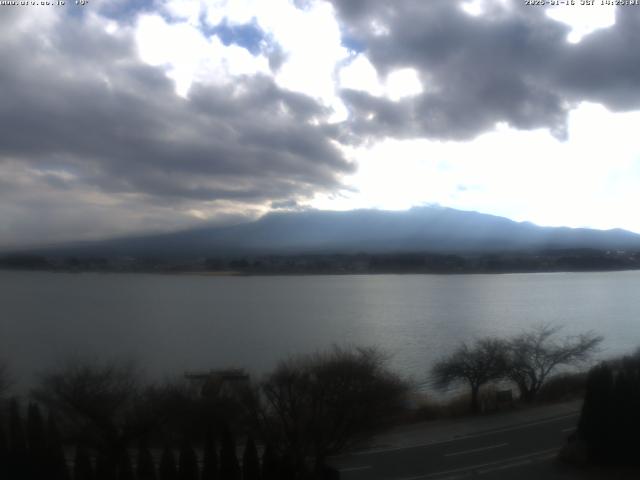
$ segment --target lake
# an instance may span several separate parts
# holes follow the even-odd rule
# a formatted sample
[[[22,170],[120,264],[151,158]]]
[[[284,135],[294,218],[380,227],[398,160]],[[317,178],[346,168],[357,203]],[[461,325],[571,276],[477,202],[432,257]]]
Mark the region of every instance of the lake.
[[[565,335],[593,330],[605,336],[601,356],[630,352],[640,345],[640,272],[510,274],[504,275],[396,275],[227,277],[184,275],[120,274],[77,274],[0,271],[0,358],[7,359],[20,388],[31,384],[35,374],[72,355],[135,359],[154,378],[190,370],[221,368],[230,366],[245,367],[256,376],[267,371],[288,355],[309,352],[336,344],[378,345],[392,355],[391,366],[421,383],[434,361],[464,340],[486,335],[512,335],[541,322],[563,325]]]

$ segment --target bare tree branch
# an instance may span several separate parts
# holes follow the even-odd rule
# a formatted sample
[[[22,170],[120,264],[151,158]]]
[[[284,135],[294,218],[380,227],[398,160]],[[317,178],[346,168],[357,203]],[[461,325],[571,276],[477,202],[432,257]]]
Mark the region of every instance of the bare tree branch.
[[[556,338],[562,327],[546,324],[541,324],[524,333],[512,338],[509,342],[509,378],[519,387],[521,399],[530,402],[536,399],[537,394],[551,373],[561,365],[578,365],[588,360],[597,349],[604,337],[588,331],[579,335]]]
[[[140,410],[136,411],[141,391],[139,375],[133,363],[119,362],[96,362],[74,359],[42,375],[39,386],[33,391],[33,396],[59,415],[69,429],[107,455],[119,455],[130,441],[140,436],[149,426],[151,419],[146,417]]]
[[[379,425],[383,419],[401,408],[408,387],[401,379],[386,368],[387,357],[375,348],[334,348],[330,351],[290,359],[280,364],[262,383],[265,417],[272,420],[267,427],[276,431],[266,432],[274,437],[284,440],[286,449],[295,456],[299,467],[307,458],[315,458],[316,462],[322,462],[327,455],[338,453],[362,438],[362,436]]]
[[[2,398],[10,389],[13,384],[13,380],[10,374],[9,368],[7,363],[1,360],[0,361],[0,398]]]
[[[431,370],[431,374],[436,386],[442,389],[448,388],[451,384],[460,382],[467,383],[471,389],[471,409],[475,412],[479,411],[479,390],[481,386],[491,381],[506,376],[508,345],[502,340],[491,337],[487,337],[478,340],[470,346],[463,342],[450,356],[438,361]]]

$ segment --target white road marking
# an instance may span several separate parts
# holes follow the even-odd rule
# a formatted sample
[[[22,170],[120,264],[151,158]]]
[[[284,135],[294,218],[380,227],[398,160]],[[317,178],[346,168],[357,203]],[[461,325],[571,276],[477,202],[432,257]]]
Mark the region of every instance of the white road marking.
[[[508,445],[508,443],[503,443],[499,444],[489,446],[477,448],[463,451],[446,454],[443,456],[447,457],[450,457],[462,455],[472,453],[488,450],[499,448],[503,447]]]
[[[425,443],[399,447],[377,448],[347,454],[334,457],[334,458],[347,457],[351,457],[367,455],[405,450],[421,448],[429,446],[455,442],[457,441],[481,437],[511,431],[523,429],[547,423],[551,423],[573,417],[578,416],[580,412],[573,413],[564,415],[530,423],[523,424],[510,427],[506,427],[494,430],[490,430],[479,433],[464,435],[446,440],[427,442]]]
[[[495,470],[506,468],[521,465],[523,460],[533,459],[539,457],[545,457],[556,452],[561,447],[555,447],[557,448],[548,449],[535,452],[528,454],[512,457],[506,459],[465,467],[444,471],[410,477],[397,478],[396,480],[427,480],[433,478],[439,477],[442,479],[443,476],[457,474],[484,469],[488,467],[496,467]],[[489,468],[485,472],[491,471],[493,469]]]
[[[569,427],[571,428],[567,428],[560,430],[564,433],[567,432],[571,432],[576,430],[576,427]]]
[[[530,465],[536,460],[546,460],[554,458],[557,454],[557,449],[552,452],[546,453],[547,454],[538,455],[532,458],[528,458],[517,461],[511,462],[503,465],[495,466],[478,470],[478,474],[484,474],[508,469],[513,468],[520,466],[526,465]]]
[[[363,470],[371,469],[373,467],[369,466],[358,466],[356,467],[351,467],[339,469],[340,472],[347,472]]]

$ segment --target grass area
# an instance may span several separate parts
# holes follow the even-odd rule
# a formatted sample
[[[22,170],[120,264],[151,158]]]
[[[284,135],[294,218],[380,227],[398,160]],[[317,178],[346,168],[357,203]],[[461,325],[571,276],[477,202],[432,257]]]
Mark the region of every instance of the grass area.
[[[513,399],[509,401],[500,401],[498,392],[505,390],[494,385],[489,385],[482,389],[480,395],[481,414],[486,414],[525,408],[541,405],[568,401],[583,398],[585,390],[586,372],[566,372],[551,377],[543,386],[539,392],[534,403],[526,403],[518,400],[517,390],[512,388]],[[415,406],[403,421],[409,423],[451,418],[456,418],[473,415],[470,406],[470,392],[456,395],[445,401],[434,400],[426,394],[415,394],[412,400]]]

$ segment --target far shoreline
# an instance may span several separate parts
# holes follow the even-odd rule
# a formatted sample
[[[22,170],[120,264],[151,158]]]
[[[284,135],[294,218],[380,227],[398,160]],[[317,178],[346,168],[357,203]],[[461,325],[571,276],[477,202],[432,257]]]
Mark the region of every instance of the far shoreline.
[[[389,275],[398,276],[413,275],[448,276],[477,275],[515,275],[548,274],[595,273],[612,273],[635,272],[640,271],[640,268],[600,269],[565,270],[524,270],[502,271],[373,271],[348,272],[332,271],[315,272],[293,271],[251,272],[252,271],[214,270],[199,271],[193,270],[105,270],[91,269],[81,270],[59,269],[30,269],[6,268],[0,267],[0,272],[68,274],[129,274],[175,276],[229,277],[285,277],[302,276],[306,277],[315,276],[376,276]]]

